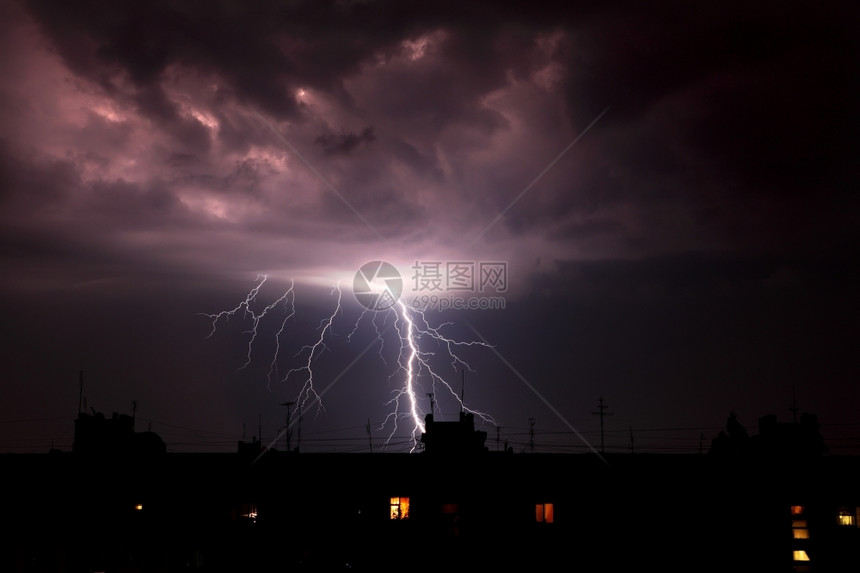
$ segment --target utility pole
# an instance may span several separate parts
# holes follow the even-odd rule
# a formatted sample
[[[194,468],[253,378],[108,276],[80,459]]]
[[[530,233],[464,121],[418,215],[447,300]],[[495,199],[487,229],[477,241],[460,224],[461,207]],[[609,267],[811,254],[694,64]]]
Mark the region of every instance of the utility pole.
[[[529,446],[531,453],[534,453],[534,432],[535,418],[529,418],[528,422],[530,426],[530,437]]]
[[[285,426],[286,452],[292,451],[290,449],[290,444],[292,431],[290,426],[291,422],[291,415],[290,410],[291,406],[296,403],[293,401],[289,401],[280,404],[285,407],[286,405],[287,409]]]
[[[600,415],[601,446],[601,454],[605,453],[604,444],[604,416],[613,415],[604,411],[609,407],[605,405],[602,395],[599,399],[598,411],[591,414],[596,415]]]

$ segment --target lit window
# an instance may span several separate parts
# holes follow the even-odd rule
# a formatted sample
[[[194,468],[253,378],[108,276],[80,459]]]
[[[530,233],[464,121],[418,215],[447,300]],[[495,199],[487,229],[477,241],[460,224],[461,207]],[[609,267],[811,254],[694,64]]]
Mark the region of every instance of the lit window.
[[[536,511],[536,521],[540,523],[553,523],[554,519],[554,509],[552,503],[540,503],[535,505]]]
[[[804,510],[803,506],[798,505],[795,505],[791,506],[791,515],[795,516],[796,515],[802,515],[804,511]]]
[[[794,550],[793,553],[793,557],[794,561],[808,561],[810,560],[805,550]]]
[[[408,497],[392,497],[390,504],[390,518],[393,520],[401,520],[409,518],[409,507],[410,503]]]
[[[242,504],[240,514],[243,519],[247,519],[252,522],[256,522],[258,515],[256,504],[252,503]]]
[[[136,504],[135,506],[135,510],[139,511],[143,510],[143,505],[141,504]]]
[[[809,532],[807,522],[805,519],[792,519],[792,535],[794,539],[809,539]]]
[[[840,508],[838,512],[837,520],[839,525],[844,526],[854,526],[856,523],[856,518],[854,512],[853,512],[847,508]]]

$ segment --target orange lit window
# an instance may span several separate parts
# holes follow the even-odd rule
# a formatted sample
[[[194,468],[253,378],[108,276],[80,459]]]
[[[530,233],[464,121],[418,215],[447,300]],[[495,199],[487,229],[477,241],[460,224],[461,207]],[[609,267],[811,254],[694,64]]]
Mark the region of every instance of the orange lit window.
[[[802,528],[794,528],[792,531],[794,539],[809,539],[809,533],[808,529]]]
[[[798,505],[795,505],[791,506],[791,515],[795,516],[803,514],[804,510],[803,506]]]
[[[808,561],[810,560],[805,550],[794,550],[793,553],[793,557],[794,561]]]
[[[795,539],[809,539],[809,532],[807,522],[805,519],[792,519],[792,537]]]
[[[847,508],[840,508],[837,516],[838,524],[842,526],[852,526],[856,525],[856,520],[854,512]]]
[[[401,520],[409,518],[409,508],[410,502],[408,497],[392,497],[390,504],[390,518],[393,520]]]
[[[554,519],[554,509],[552,503],[540,503],[535,505],[536,513],[536,521],[540,523],[553,523]]]

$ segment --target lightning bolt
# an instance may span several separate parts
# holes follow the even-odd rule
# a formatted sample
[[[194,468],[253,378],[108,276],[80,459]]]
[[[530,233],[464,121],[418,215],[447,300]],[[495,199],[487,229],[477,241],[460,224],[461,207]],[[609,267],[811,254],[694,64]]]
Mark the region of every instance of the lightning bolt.
[[[282,321],[279,329],[274,338],[275,344],[275,348],[267,376],[267,388],[271,389],[271,381],[273,377],[277,377],[277,360],[280,350],[280,340],[286,326],[288,320],[295,315],[295,302],[294,285],[291,280],[290,287],[280,299],[284,301],[285,308],[289,309]],[[288,301],[290,306],[286,306]],[[287,298],[289,294],[290,298]]]
[[[401,398],[407,401],[407,416],[411,421],[411,434],[413,445],[417,443],[418,436],[427,430],[419,412],[417,389],[419,376],[429,377],[431,388],[435,395],[440,386],[452,396],[463,410],[475,414],[485,421],[495,425],[495,421],[487,414],[466,407],[461,398],[444,377],[433,368],[430,360],[436,353],[421,349],[421,343],[427,341],[444,348],[455,374],[459,365],[471,371],[470,365],[459,357],[455,348],[465,346],[490,346],[484,342],[468,341],[459,341],[443,335],[440,331],[449,322],[433,328],[422,310],[410,309],[401,299],[396,302],[396,312],[392,306],[391,312],[398,314],[395,324],[400,340],[399,371],[403,376],[403,386],[394,392],[394,397],[388,402],[395,410],[386,417],[383,427],[390,422],[392,428],[386,444],[390,442],[398,430],[398,419],[402,418],[401,411]]]
[[[391,410],[377,429],[389,432],[384,447],[389,447],[406,420],[412,445],[410,451],[414,451],[418,446],[420,436],[426,429],[419,402],[419,391],[428,387],[436,396],[439,391],[449,394],[463,410],[471,413],[488,423],[497,425],[490,415],[467,407],[440,370],[433,365],[438,356],[447,361],[455,375],[459,368],[473,370],[459,354],[463,348],[477,346],[493,348],[485,342],[456,340],[442,332],[451,322],[432,326],[424,311],[410,307],[401,299],[390,307],[383,310],[364,309],[356,320],[346,338],[348,343],[359,329],[360,324],[369,318],[379,345],[378,355],[385,365],[393,368],[388,381],[398,385],[386,403]],[[258,296],[268,277],[258,274],[256,285],[246,294],[245,299],[232,309],[209,314],[199,313],[211,319],[211,330],[205,338],[211,338],[220,326],[238,316],[250,323],[250,327],[242,332],[249,335],[245,362],[237,371],[246,368],[251,364],[254,344],[258,340],[261,321],[280,309],[280,325],[274,336],[274,349],[267,375],[267,387],[275,379],[285,382],[298,377],[302,382],[297,398],[300,416],[317,404],[317,415],[323,409],[321,394],[315,389],[314,364],[328,348],[326,342],[334,336],[335,321],[343,314],[342,290],[338,282],[332,289],[331,294],[335,299],[331,313],[319,323],[318,334],[313,342],[303,346],[292,357],[301,359],[301,365],[288,370],[282,378],[278,373],[279,355],[282,349],[281,342],[289,321],[296,314],[294,283],[275,301],[259,310],[253,310]],[[393,327],[397,340],[396,359],[392,365],[385,357],[386,333]],[[383,287],[394,301],[398,298],[387,287]]]
[[[268,275],[257,275],[257,285],[249,291],[244,301],[234,308],[230,310],[212,314],[203,314],[212,320],[212,329],[206,338],[209,338],[215,334],[219,321],[223,320],[228,321],[241,311],[243,317],[251,320],[251,327],[246,333],[250,334],[247,349],[246,362],[238,370],[246,368],[252,363],[252,349],[258,334],[258,328],[261,320],[272,310],[280,304],[287,305],[289,302],[290,313],[283,321],[281,329],[276,337],[276,342],[286,322],[293,315],[294,298],[289,298],[293,291],[292,281],[290,287],[281,297],[258,313],[252,309],[251,305],[255,302],[261,288],[268,279]]]
[[[284,378],[286,382],[293,373],[304,373],[305,379],[298,396],[299,411],[303,412],[308,401],[312,399],[318,406],[317,414],[322,407],[322,401],[314,386],[313,371],[312,365],[315,358],[326,349],[325,341],[326,333],[330,332],[332,325],[336,316],[341,313],[342,292],[338,283],[332,290],[337,292],[337,300],[335,308],[331,315],[320,323],[320,334],[318,340],[313,344],[304,346],[298,355],[307,352],[307,361],[302,367],[291,369]]]

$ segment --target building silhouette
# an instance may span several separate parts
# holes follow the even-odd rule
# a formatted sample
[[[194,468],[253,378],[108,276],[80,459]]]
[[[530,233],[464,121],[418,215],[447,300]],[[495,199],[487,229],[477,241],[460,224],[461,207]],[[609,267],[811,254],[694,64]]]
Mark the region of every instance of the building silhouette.
[[[718,455],[739,455],[761,457],[814,457],[827,453],[827,448],[820,431],[817,416],[807,413],[803,413],[799,422],[777,422],[777,415],[766,415],[759,418],[757,435],[750,436],[733,411],[727,421],[726,430],[721,432],[712,442],[710,453]]]
[[[458,455],[479,454],[487,451],[485,444],[487,436],[486,431],[475,431],[474,417],[473,413],[461,411],[457,421],[435,421],[433,414],[427,414],[425,418],[425,431],[420,438],[426,453],[434,455]]]
[[[73,453],[92,455],[114,455],[119,454],[133,456],[144,455],[156,455],[166,453],[166,445],[158,435],[152,432],[135,432],[133,418],[127,415],[114,413],[111,418],[107,418],[101,413],[93,410],[93,414],[80,413],[75,421],[75,437],[73,447]]]
[[[408,569],[541,570],[595,568],[610,571],[840,571],[856,569],[860,545],[858,473],[860,458],[819,454],[799,457],[775,447],[769,455],[756,455],[771,440],[800,440],[807,430],[791,430],[763,418],[758,435],[744,438],[753,445],[742,455],[631,454],[543,454],[488,451],[469,413],[450,423],[427,419],[423,452],[412,454],[321,454],[267,450],[257,441],[238,444],[237,453],[168,453],[148,445],[163,442],[147,436],[142,447],[125,418],[82,414],[77,421],[74,452],[0,455],[7,496],[4,505],[5,544],[0,571],[286,571],[329,570],[400,571]]]

